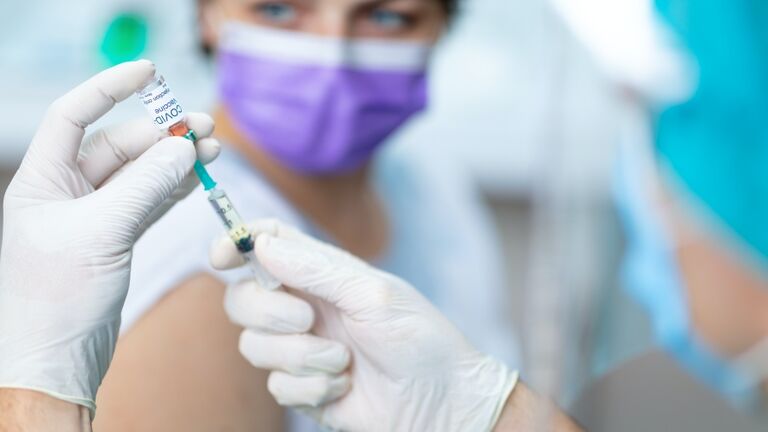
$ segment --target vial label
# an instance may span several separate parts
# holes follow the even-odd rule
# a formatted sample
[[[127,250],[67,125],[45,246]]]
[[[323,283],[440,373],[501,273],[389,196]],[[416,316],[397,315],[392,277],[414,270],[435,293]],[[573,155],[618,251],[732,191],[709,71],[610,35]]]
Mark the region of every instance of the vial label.
[[[163,84],[148,92],[144,93],[140,96],[145,109],[153,116],[155,125],[162,129],[166,129],[182,120],[183,116],[183,109],[170,89],[165,81]]]

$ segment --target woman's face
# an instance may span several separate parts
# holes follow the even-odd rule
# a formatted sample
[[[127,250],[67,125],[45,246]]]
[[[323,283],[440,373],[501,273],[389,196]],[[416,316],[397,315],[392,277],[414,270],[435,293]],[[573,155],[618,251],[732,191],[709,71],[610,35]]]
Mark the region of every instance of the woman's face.
[[[206,45],[216,49],[219,27],[226,21],[238,21],[266,27],[310,33],[317,35],[345,38],[374,38],[434,43],[446,25],[447,17],[439,0],[202,0],[200,14],[203,41]]]

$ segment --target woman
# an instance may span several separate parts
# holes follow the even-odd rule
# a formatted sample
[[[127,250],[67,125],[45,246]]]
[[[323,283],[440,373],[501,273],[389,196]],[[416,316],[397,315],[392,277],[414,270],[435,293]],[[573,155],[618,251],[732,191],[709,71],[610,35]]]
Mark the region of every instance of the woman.
[[[214,113],[219,140],[228,144],[211,171],[246,218],[277,217],[327,239],[365,259],[414,283],[482,348],[511,361],[514,344],[499,317],[502,278],[497,251],[488,228],[489,219],[458,170],[444,174],[432,164],[406,152],[377,152],[388,136],[426,106],[426,70],[431,49],[448,24],[456,6],[454,0],[211,0],[200,3],[200,22],[203,45],[215,58],[220,101]],[[180,204],[145,235],[136,250],[131,288],[123,315],[122,336],[100,396],[98,426],[110,430],[284,430],[283,415],[266,391],[265,373],[249,366],[237,353],[239,329],[227,322],[222,306],[223,286],[248,274],[215,274],[208,265],[207,251],[210,240],[222,230],[201,192]]]

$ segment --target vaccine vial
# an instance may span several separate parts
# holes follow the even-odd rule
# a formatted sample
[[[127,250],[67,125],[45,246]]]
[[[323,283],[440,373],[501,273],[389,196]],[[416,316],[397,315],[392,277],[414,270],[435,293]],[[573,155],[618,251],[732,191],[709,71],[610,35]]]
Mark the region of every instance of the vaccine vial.
[[[170,89],[164,77],[156,73],[153,77],[148,80],[136,93],[140,99],[144,107],[153,119],[155,126],[164,131],[168,131],[170,135],[184,137],[194,142],[196,138],[193,131],[188,128],[185,121],[184,111],[181,104]]]

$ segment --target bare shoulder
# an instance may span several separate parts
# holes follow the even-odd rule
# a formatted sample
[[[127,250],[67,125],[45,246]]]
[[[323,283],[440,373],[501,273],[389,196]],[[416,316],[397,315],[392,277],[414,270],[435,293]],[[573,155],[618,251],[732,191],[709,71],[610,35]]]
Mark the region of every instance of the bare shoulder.
[[[95,424],[96,430],[122,431],[169,430],[201,431],[220,430],[283,430],[283,414],[266,390],[267,372],[252,368],[238,353],[238,340],[240,329],[229,322],[222,308],[224,285],[211,275],[199,274],[191,277],[174,288],[141,317],[119,340],[113,361],[98,395]]]

